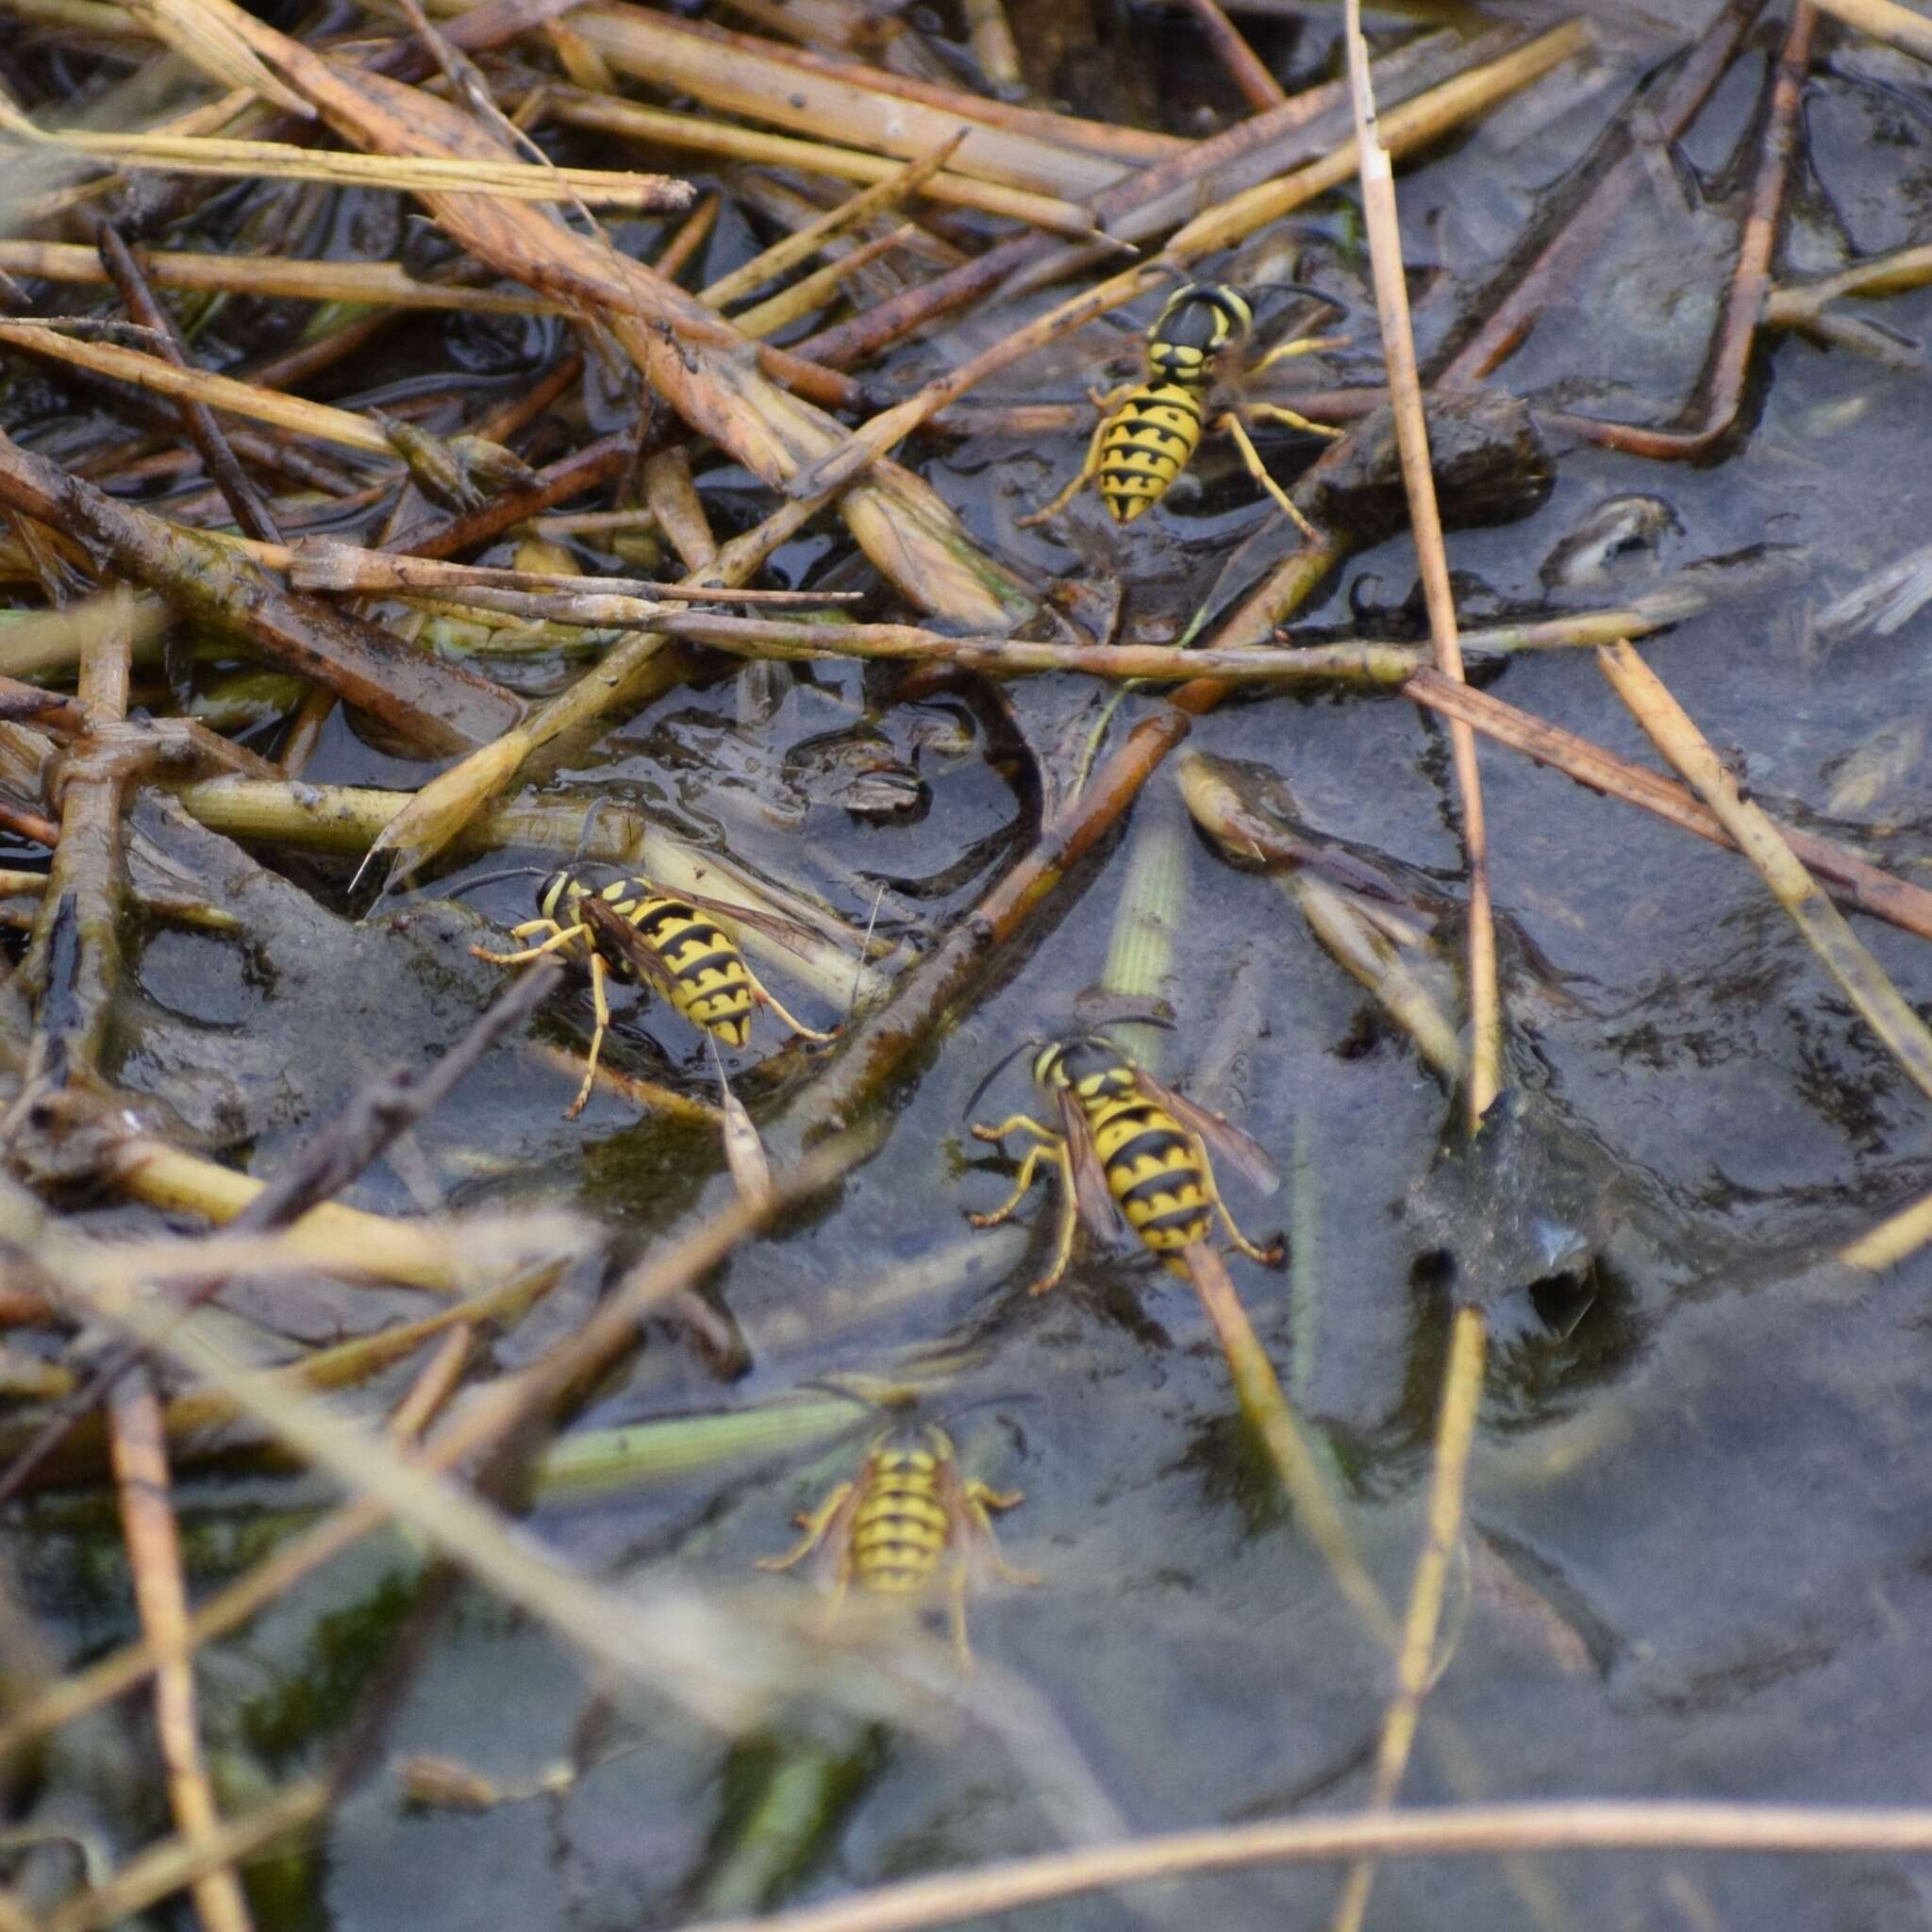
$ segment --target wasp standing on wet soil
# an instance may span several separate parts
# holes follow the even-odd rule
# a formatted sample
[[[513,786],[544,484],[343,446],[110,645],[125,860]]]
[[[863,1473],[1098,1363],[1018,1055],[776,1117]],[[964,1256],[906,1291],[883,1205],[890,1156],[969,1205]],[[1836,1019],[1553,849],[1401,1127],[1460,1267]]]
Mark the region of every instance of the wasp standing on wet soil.
[[[816,1509],[797,1517],[806,1535],[783,1557],[758,1559],[757,1567],[772,1572],[792,1567],[818,1550],[821,1559],[819,1574],[836,1607],[851,1584],[875,1595],[907,1599],[924,1597],[943,1579],[954,1643],[963,1667],[972,1665],[963,1608],[968,1589],[989,1578],[1032,1587],[1041,1580],[1036,1574],[1011,1569],[999,1555],[990,1512],[1008,1510],[1024,1500],[1022,1491],[1000,1491],[959,1474],[954,1444],[943,1429],[934,1424],[907,1424],[875,1437],[857,1477],[835,1488]]]
[[[498,964],[520,963],[558,950],[583,953],[589,961],[595,1023],[584,1081],[565,1117],[579,1114],[592,1091],[601,1047],[610,1023],[607,978],[648,985],[662,993],[689,1022],[726,1046],[748,1045],[753,1009],[767,1005],[781,1022],[807,1039],[822,1041],[832,1037],[807,1026],[789,1012],[754,974],[722,918],[771,931],[779,938],[800,935],[788,922],[690,893],[669,893],[640,875],[623,875],[599,886],[579,868],[564,868],[546,876],[538,895],[539,916],[511,928],[511,938],[522,940],[542,935],[536,944],[507,953],[473,946],[474,957]]]
[[[1146,334],[1142,378],[1094,399],[1101,413],[1080,472],[1047,506],[1020,522],[1028,527],[1056,516],[1090,480],[1117,523],[1129,523],[1162,499],[1188,466],[1208,425],[1208,407],[1227,353],[1243,347],[1253,330],[1253,307],[1238,290],[1225,285],[1195,282],[1175,290]],[[1269,473],[1254,444],[1242,416],[1284,423],[1308,433],[1332,438],[1341,434],[1278,404],[1248,403],[1222,410],[1211,425],[1232,438],[1246,468],[1310,542],[1320,542],[1320,535]],[[1340,338],[1299,338],[1278,344],[1245,373],[1249,380],[1287,358],[1338,346]]]
[[[1089,1034],[1042,1045],[1032,1063],[1035,1083],[1054,1100],[1060,1125],[1058,1133],[1024,1113],[971,1127],[975,1139],[999,1143],[1014,1133],[1028,1133],[1035,1141],[1024,1157],[1009,1198],[994,1212],[969,1216],[976,1226],[999,1225],[1017,1210],[1044,1161],[1059,1168],[1062,1184],[1056,1244],[1048,1271],[1028,1291],[1042,1294],[1058,1281],[1069,1264],[1076,1224],[1102,1235],[1115,1227],[1117,1209],[1144,1244],[1174,1273],[1185,1275],[1184,1250],[1208,1238],[1217,1212],[1237,1249],[1257,1261],[1279,1260],[1280,1248],[1262,1249],[1244,1238],[1220,1196],[1208,1149],[1224,1155],[1265,1192],[1278,1184],[1274,1165],[1257,1142],[1223,1119],[1179,1095],[1126,1058],[1104,1035]]]

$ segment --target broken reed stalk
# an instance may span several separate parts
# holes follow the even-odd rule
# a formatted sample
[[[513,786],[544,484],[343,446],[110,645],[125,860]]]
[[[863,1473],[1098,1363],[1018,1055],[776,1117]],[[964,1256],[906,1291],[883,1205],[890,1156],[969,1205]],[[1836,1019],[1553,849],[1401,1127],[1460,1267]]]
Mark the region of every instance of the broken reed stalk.
[[[1932,1031],[1854,933],[1761,807],[1740,795],[1738,784],[1665,686],[1628,644],[1599,649],[1598,667],[1658,749],[1698,792],[1765,882],[1838,985],[1921,1091],[1932,1098]]]
[[[1356,125],[1361,192],[1391,403],[1438,671],[1448,682],[1462,683],[1463,667],[1412,334],[1391,158],[1377,130],[1358,0],[1347,0],[1344,28]],[[1481,1397],[1487,1330],[1481,1308],[1468,1305],[1456,1307],[1436,1435],[1427,1538],[1416,1566],[1405,1619],[1396,1690],[1384,1714],[1371,1802],[1381,1810],[1393,1804],[1407,1766],[1435,1647],[1447,1562],[1459,1536],[1469,1447]],[[1503,1032],[1483,807],[1474,733],[1465,722],[1451,720],[1450,734],[1467,872],[1467,990],[1472,1033],[1464,1090],[1467,1132],[1474,1138],[1503,1084]],[[1374,1862],[1362,1859],[1350,1868],[1332,1923],[1335,1932],[1359,1932],[1374,1880]]]
[[[1932,1241],[1932,1195],[1927,1195],[1898,1211],[1841,1249],[1838,1258],[1846,1265],[1866,1273],[1880,1273],[1899,1263]]]
[[[210,1860],[208,1869],[192,1884],[191,1892],[205,1932],[250,1932],[251,1917],[236,1874],[214,1842],[221,1823],[201,1750],[191,1653],[184,1641],[189,1610],[160,1409],[152,1382],[143,1371],[128,1374],[114,1391],[109,1411],[112,1461],[128,1561],[142,1633],[168,1659],[156,1672],[153,1699],[156,1733],[176,1829],[187,1845]]]

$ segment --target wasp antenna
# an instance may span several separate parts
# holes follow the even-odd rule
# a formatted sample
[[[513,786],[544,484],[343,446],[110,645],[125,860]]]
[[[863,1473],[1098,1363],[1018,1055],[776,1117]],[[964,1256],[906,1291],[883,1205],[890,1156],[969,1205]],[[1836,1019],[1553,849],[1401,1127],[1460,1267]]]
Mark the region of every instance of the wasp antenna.
[[[619,808],[622,803],[614,794],[607,791],[599,795],[585,811],[574,855],[574,862],[584,858],[599,816],[607,808]]]
[[[1038,1048],[1044,1043],[1042,1038],[1035,1036],[1024,1040],[998,1059],[977,1085],[962,1109],[961,1118],[969,1119],[987,1091],[1006,1069],[1022,1054]]]
[[[462,890],[467,891],[473,888],[497,883],[510,878],[531,876],[543,876],[552,869],[535,865],[525,865],[475,875],[462,881]]]

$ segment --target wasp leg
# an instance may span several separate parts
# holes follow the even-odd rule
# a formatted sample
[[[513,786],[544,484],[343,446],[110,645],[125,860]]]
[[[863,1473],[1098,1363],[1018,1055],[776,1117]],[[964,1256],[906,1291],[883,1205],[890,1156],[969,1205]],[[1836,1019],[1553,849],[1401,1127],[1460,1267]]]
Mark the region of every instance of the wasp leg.
[[[1321,544],[1324,540],[1269,473],[1239,416],[1231,410],[1218,418],[1215,426],[1228,434],[1236,445],[1244,465],[1310,543]]]
[[[1041,1141],[1051,1143],[1058,1141],[1059,1135],[1024,1114],[1016,1114],[996,1124],[974,1124],[971,1130],[974,1138],[992,1142],[997,1142],[1017,1132],[1029,1132]]]
[[[970,1574],[968,1566],[963,1560],[952,1564],[947,1589],[948,1618],[954,1649],[961,1674],[970,1674],[974,1670],[974,1661],[967,1636],[966,1597]]]
[[[498,952],[478,946],[469,948],[473,957],[495,964],[523,963],[544,956],[569,944],[588,931],[581,924],[565,928],[548,918],[525,923],[511,929],[511,937],[520,939],[540,931],[547,931],[550,937],[538,945],[511,952]]]
[[[1339,439],[1344,432],[1340,427],[1315,423],[1292,409],[1280,405],[1251,402],[1246,405],[1248,415],[1261,420],[1281,423],[1309,434],[1330,439]]]
[[[989,1512],[1009,1510],[1024,1500],[1024,1491],[997,1491],[978,1480],[966,1485],[966,1504],[973,1514],[979,1533],[979,1556],[990,1573],[1001,1581],[1023,1587],[1039,1587],[1044,1580],[1040,1573],[1016,1568],[1007,1563],[999,1552]]]
[[[1235,1247],[1248,1257],[1268,1266],[1280,1261],[1285,1251],[1282,1243],[1278,1241],[1271,1247],[1263,1248],[1252,1242],[1242,1234],[1221,1194],[1210,1170],[1203,1165],[1212,1204]]]
[[[1050,521],[1060,513],[1074,498],[1100,471],[1103,440],[1118,403],[1140,385],[1136,382],[1127,382],[1108,392],[1090,391],[1090,398],[1094,402],[1098,417],[1080,469],[1070,482],[1047,504],[1038,510],[1016,520],[1018,527],[1030,528]]]
[[[834,1518],[851,1495],[854,1485],[849,1481],[838,1485],[815,1510],[802,1513],[794,1520],[807,1532],[796,1546],[781,1557],[757,1558],[754,1566],[761,1571],[775,1572],[793,1567],[810,1554],[823,1541]]]
[[[607,987],[608,972],[601,955],[592,950],[590,958],[590,971],[595,1024],[591,1043],[585,1075],[576,1096],[565,1111],[564,1118],[575,1119],[583,1110],[593,1090],[601,1048],[610,1023]]]
[[[1244,375],[1243,381],[1251,381],[1279,362],[1294,357],[1347,346],[1350,339],[1344,336],[1295,338],[1276,345],[1249,366]]]
[[[1038,1296],[1048,1292],[1061,1278],[1070,1263],[1078,1220],[1078,1208],[1071,1156],[1063,1140],[1052,1154],[1060,1171],[1058,1215],[1055,1247],[1047,1273],[1028,1288],[1029,1296]],[[1044,1155],[1048,1150],[1041,1148],[1035,1151]]]
[[[1000,1208],[987,1214],[969,1214],[968,1218],[974,1226],[990,1227],[1001,1224],[1010,1218],[1024,1201],[1042,1160],[1055,1159],[1058,1152],[1057,1145],[1037,1145],[1028,1150],[1021,1164],[1011,1194]],[[1056,1144],[1058,1137],[1049,1137]],[[1027,1125],[1037,1124],[1026,1121]]]
[[[771,1009],[776,1018],[796,1034],[812,1041],[824,1041],[834,1038],[835,1034],[815,1030],[806,1025],[791,1015],[758,978],[747,964],[746,968],[753,998]]]

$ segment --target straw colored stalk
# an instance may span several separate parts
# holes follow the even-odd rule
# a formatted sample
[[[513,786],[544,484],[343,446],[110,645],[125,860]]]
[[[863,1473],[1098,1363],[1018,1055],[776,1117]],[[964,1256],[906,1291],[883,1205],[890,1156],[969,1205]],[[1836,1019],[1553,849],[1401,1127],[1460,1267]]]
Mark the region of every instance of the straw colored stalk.
[[[1892,1215],[1841,1250],[1840,1259],[1846,1265],[1866,1273],[1879,1273],[1896,1265],[1932,1241],[1932,1195],[1927,1195]]]
[[[180,367],[156,355],[108,342],[82,341],[50,325],[0,319],[0,342],[109,378],[133,383],[150,391],[191,400],[300,434],[400,462],[396,447],[382,431],[358,415],[197,369]]]
[[[1455,1309],[1439,1410],[1424,1542],[1415,1569],[1397,1657],[1397,1689],[1386,1711],[1378,1742],[1370,1800],[1372,1813],[1385,1813],[1393,1804],[1407,1768],[1424,1701],[1434,1674],[1437,1635],[1450,1565],[1460,1541],[1469,1457],[1482,1387],[1487,1346],[1487,1326],[1481,1308],[1467,1305]],[[1332,1924],[1338,1932],[1352,1932],[1362,1923],[1374,1879],[1374,1860],[1365,1857],[1351,1865]]]
[[[545,111],[568,125],[624,136],[655,145],[689,149],[711,156],[862,183],[888,184],[897,177],[901,165],[890,158],[852,147],[774,133],[653,107],[623,98],[552,86],[544,90]],[[933,200],[1080,239],[1091,239],[1096,233],[1091,214],[1082,204],[1052,194],[944,170],[933,174],[924,192]]]
[[[1348,0],[1346,35],[1357,134],[1361,190],[1395,429],[1438,672],[1450,681],[1463,682],[1462,656],[1435,485],[1409,314],[1391,158],[1377,132],[1366,46],[1360,31],[1359,0]],[[1496,968],[1486,833],[1474,733],[1466,724],[1452,719],[1450,732],[1467,870],[1467,974],[1473,1033],[1466,1097],[1469,1125],[1473,1131],[1501,1088],[1502,1016]]]
[[[1168,273],[1234,244],[1294,208],[1347,182],[1356,173],[1356,143],[1350,140],[1319,161],[1233,197],[1184,225],[1152,262],[1127,270],[1061,304],[870,421],[839,455],[801,473],[787,486],[792,494],[812,494],[847,483],[938,411],[985,379],[1113,309],[1170,282]],[[1383,137],[1391,153],[1403,154],[1428,143],[1535,81],[1590,43],[1587,25],[1571,22],[1489,64],[1439,86],[1393,109],[1383,124]]]
[[[569,312],[565,303],[526,291],[475,289],[418,279],[396,262],[305,260],[278,257],[142,250],[136,252],[152,283],[165,288],[323,302],[505,314],[542,314]],[[81,245],[34,241],[0,240],[0,274],[73,283],[98,284],[108,279],[97,250]]]
[[[879,156],[916,160],[951,140],[960,142],[951,171],[958,177],[1077,202],[1107,187],[1123,174],[1124,159],[1092,154],[1074,144],[1061,117],[1033,112],[1030,128],[992,124],[1014,119],[982,98],[950,90],[921,90],[926,98],[913,99],[895,77],[843,62],[828,73],[810,58],[755,36],[702,28],[636,8],[577,8],[570,25],[615,69],[665,93],[689,95],[707,107],[852,149],[875,149]]]
[[[1369,1856],[1411,1858],[1492,1857],[1517,1851],[1699,1851],[1764,1855],[1907,1856],[1932,1849],[1932,1808],[1751,1804],[1673,1799],[1643,1802],[1579,1798],[1537,1804],[1511,1804],[1305,1817],[1143,1837],[1124,1843],[1038,1855],[880,1887],[828,1904],[707,1924],[707,1932],[922,1932],[1116,1888],[1281,1864],[1324,1863]]]
[[[137,1366],[118,1381],[109,1399],[109,1441],[125,1544],[142,1633],[170,1657],[158,1672],[153,1690],[156,1732],[174,1819],[184,1841],[211,1861],[190,1889],[205,1932],[247,1932],[252,1921],[238,1878],[212,1844],[221,1823],[201,1751],[192,1669],[185,1642],[188,1605],[159,1404],[145,1368]]]
[[[86,128],[49,135],[34,129],[31,146],[56,149],[128,169],[144,169],[223,177],[297,179],[347,188],[382,189],[424,194],[455,189],[525,201],[556,202],[573,198],[591,206],[634,209],[681,209],[691,205],[691,186],[666,176],[564,167],[542,167],[504,158],[391,157],[318,150],[254,141],[183,138],[160,134],[115,134]],[[0,130],[22,136],[28,124],[0,113]]]
[[[963,11],[968,29],[968,43],[980,70],[1000,87],[1016,88],[1024,85],[1024,76],[1018,49],[1001,0],[963,0]]]
[[[1894,0],[1815,0],[1816,7],[1851,27],[1890,44],[1924,60],[1932,61],[1932,20]]]
[[[460,1260],[447,1237],[424,1224],[396,1221],[335,1203],[324,1203],[299,1218],[289,1233],[304,1248],[312,1267],[343,1270],[343,1279],[376,1281],[450,1293],[456,1287]],[[263,1189],[266,1183],[150,1138],[135,1136],[119,1145],[110,1158],[103,1179],[113,1191],[167,1212],[192,1212],[220,1225],[233,1220]]]
[[[814,929],[782,941],[748,925],[739,934],[744,950],[843,1007],[858,977],[862,999],[876,996],[882,984],[875,972],[854,961],[858,935],[792,894],[774,897],[771,890],[721,856],[691,846],[653,825],[645,825],[637,844],[597,839],[584,856],[636,867],[655,882],[673,891],[697,891],[740,901],[809,925]],[[373,849],[386,829],[398,822],[423,795],[367,788],[291,786],[262,781],[228,780],[185,786],[176,793],[185,808],[205,825],[234,838],[279,841],[344,853]],[[479,846],[537,841],[570,856],[585,823],[580,812],[560,820],[554,814],[515,809],[496,812],[472,825],[470,842]],[[600,830],[616,822],[614,813],[600,819]]]
[[[735,315],[733,325],[752,340],[762,340],[839,298],[847,278],[872,262],[917,239],[920,231],[916,225],[908,223],[891,231],[872,238],[764,301]]]
[[[1598,651],[1598,666],[1661,753],[1701,796],[1768,886],[1835,981],[1922,1091],[1932,1097],[1932,1032],[1837,911],[1778,828],[1758,805],[1742,797],[1733,777],[1666,688],[1630,646],[1622,643]]]
[[[1860,262],[1840,273],[1816,281],[1783,285],[1773,291],[1766,301],[1763,320],[1772,326],[1807,327],[1815,325],[1823,310],[1833,302],[1851,297],[1878,297],[1908,291],[1932,281],[1932,246],[1921,245]]]
[[[1410,322],[1391,158],[1378,134],[1358,0],[1347,0],[1344,30],[1357,126],[1361,192],[1392,412],[1438,671],[1446,681],[1462,683],[1463,667]],[[1448,1565],[1459,1541],[1469,1451],[1481,1394],[1488,1332],[1481,1308],[1465,1304],[1454,1312],[1435,1443],[1426,1539],[1412,1579],[1398,1659],[1396,1691],[1385,1711],[1370,1799],[1377,1811],[1392,1805],[1405,1776],[1430,1674]],[[1502,1018],[1490,891],[1488,847],[1474,733],[1466,723],[1452,719],[1450,728],[1467,873],[1467,974],[1472,1040],[1464,1090],[1468,1132],[1474,1137],[1502,1085]],[[1336,1932],[1359,1932],[1374,1880],[1374,1863],[1363,1858],[1350,1868],[1332,1923]]]
[[[1405,695],[1446,714],[1463,717],[1477,731],[1598,791],[1638,807],[1712,843],[1739,849],[1724,823],[1687,788],[1473,687],[1455,684],[1425,669],[1405,683]],[[1779,824],[1780,834],[1807,868],[1831,882],[1838,894],[1859,910],[1932,940],[1932,891],[1877,868],[1845,846],[1808,832]],[[1465,641],[1473,643],[1476,633],[1465,633]]]
[[[963,131],[918,160],[910,162],[775,242],[750,260],[707,286],[698,297],[707,307],[719,310],[791,273],[838,236],[923,191],[954,153],[964,136]]]
[[[424,196],[436,219],[458,244],[500,272],[567,295],[603,319],[653,389],[690,424],[774,487],[844,444],[846,434],[834,418],[779,388],[761,372],[756,349],[688,292],[601,242],[562,227],[537,208],[455,191]],[[1026,586],[975,545],[936,495],[901,473],[891,473],[845,499],[841,508],[859,546],[916,605],[965,625],[1001,629],[1033,613],[1037,601]],[[467,113],[432,94],[322,58],[225,0],[202,0],[232,23],[255,50],[295,85],[347,140],[382,153],[501,158],[501,148]]]
[[[1289,97],[1267,66],[1254,52],[1217,0],[1184,0],[1185,7],[1193,15],[1203,37],[1250,107],[1255,112],[1265,112],[1282,106]]]

